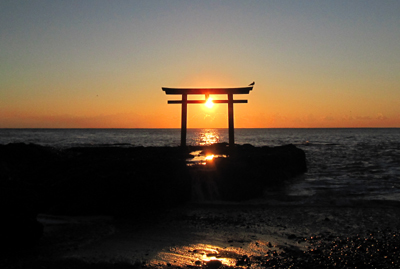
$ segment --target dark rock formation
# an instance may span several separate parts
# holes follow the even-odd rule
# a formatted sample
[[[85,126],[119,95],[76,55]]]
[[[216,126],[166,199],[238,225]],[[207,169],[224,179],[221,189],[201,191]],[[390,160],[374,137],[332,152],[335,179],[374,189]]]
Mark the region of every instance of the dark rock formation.
[[[31,249],[43,234],[43,226],[36,220],[37,214],[37,206],[36,208],[38,198],[35,193],[29,188],[28,184],[2,179],[0,186],[0,210],[1,214],[0,229],[0,241],[3,246],[3,255],[7,255],[7,253],[17,251]]]
[[[84,147],[61,150],[32,144],[9,144],[0,146],[0,187],[26,192],[22,195],[25,204],[32,208],[33,215],[38,212],[55,214],[76,215],[88,214],[135,215],[151,214],[155,212],[190,200],[192,192],[192,179],[196,174],[199,179],[206,176],[213,180],[211,185],[216,187],[221,199],[234,200],[243,200],[259,196],[266,187],[278,185],[297,175],[306,171],[305,153],[292,145],[277,147],[254,147],[250,145],[237,146],[232,150],[225,144],[218,144],[207,147],[189,147],[184,149],[176,147]],[[225,154],[227,158],[217,158],[211,165],[211,169],[200,169],[186,166],[186,161],[190,152],[195,150],[211,151],[216,154]],[[8,196],[2,204],[7,206],[11,200]]]
[[[277,147],[254,147],[250,145],[236,146],[234,150],[224,149],[222,145],[214,145],[212,149],[205,149],[217,152],[219,154],[229,154],[229,158],[216,158],[212,164],[214,167],[208,171],[199,171],[199,173],[209,174],[203,177],[212,177],[216,182],[220,196],[223,200],[231,200],[238,201],[245,200],[261,196],[266,188],[272,187],[274,188],[282,186],[290,181],[290,179],[307,171],[306,159],[304,151],[295,147],[294,145],[288,145]]]

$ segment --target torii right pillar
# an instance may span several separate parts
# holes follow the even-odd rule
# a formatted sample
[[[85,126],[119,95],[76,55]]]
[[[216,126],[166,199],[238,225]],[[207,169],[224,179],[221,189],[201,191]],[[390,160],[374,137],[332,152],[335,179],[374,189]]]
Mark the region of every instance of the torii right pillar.
[[[233,95],[234,94],[230,93],[228,95],[228,118],[229,136],[229,143],[230,147],[234,146],[234,140],[235,142],[234,135],[234,120],[233,101]]]

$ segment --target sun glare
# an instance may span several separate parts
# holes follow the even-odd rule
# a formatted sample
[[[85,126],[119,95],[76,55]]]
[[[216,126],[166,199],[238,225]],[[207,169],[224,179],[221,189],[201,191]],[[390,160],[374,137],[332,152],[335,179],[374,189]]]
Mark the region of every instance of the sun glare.
[[[214,100],[210,97],[209,97],[206,102],[205,105],[207,108],[212,108],[214,105],[213,101],[211,100]]]
[[[208,159],[209,161],[213,160],[214,156],[215,155],[207,155],[205,158],[206,162]]]

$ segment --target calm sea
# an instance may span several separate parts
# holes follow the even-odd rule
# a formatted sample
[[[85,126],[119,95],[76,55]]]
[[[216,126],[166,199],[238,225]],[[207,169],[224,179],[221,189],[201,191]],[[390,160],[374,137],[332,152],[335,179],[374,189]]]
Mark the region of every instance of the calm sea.
[[[235,129],[235,143],[240,144],[251,144],[255,146],[276,146],[288,144],[294,144],[306,152],[309,171],[287,186],[283,193],[277,195],[265,193],[270,200],[275,199],[279,202],[310,203],[319,202],[346,205],[354,201],[375,200],[400,202],[400,129],[396,128],[366,128],[356,129]],[[61,148],[83,146],[178,146],[180,142],[180,129],[0,129],[0,144],[20,142],[27,143],[33,143]],[[228,142],[228,129],[188,129],[187,145],[205,145],[220,142]]]

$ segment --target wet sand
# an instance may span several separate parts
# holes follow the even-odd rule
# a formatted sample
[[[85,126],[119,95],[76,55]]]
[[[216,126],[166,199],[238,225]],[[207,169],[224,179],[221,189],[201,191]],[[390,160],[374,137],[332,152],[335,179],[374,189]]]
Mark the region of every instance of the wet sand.
[[[400,211],[397,205],[372,203],[349,206],[283,205],[254,204],[250,203],[193,203],[145,218],[138,216],[127,218],[115,218],[103,216],[93,217],[67,217],[40,215],[39,219],[45,226],[45,231],[33,254],[17,257],[20,268],[166,268],[170,267],[181,268],[203,267],[208,268],[246,267],[279,268],[395,268],[400,262],[398,251],[400,240]],[[13,257],[8,257],[8,264],[11,264]]]

